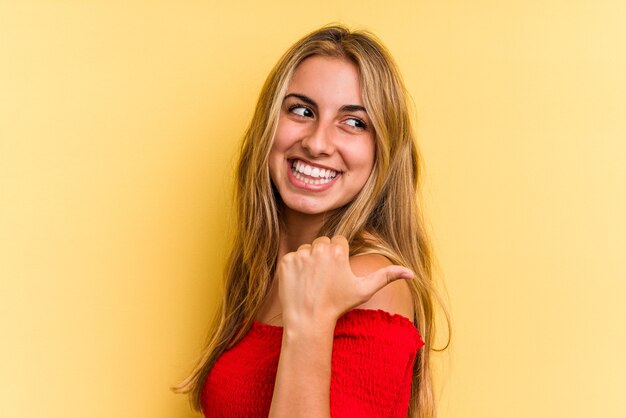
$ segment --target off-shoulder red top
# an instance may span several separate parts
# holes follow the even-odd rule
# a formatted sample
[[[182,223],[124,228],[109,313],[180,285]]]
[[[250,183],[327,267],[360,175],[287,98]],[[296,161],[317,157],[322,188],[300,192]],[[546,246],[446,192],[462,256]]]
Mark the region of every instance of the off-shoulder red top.
[[[351,418],[379,417],[392,418],[406,418],[410,395],[413,367],[417,352],[424,344],[418,330],[406,317],[379,310],[353,309],[340,318],[335,326],[331,366],[330,405],[332,417]],[[234,346],[221,355],[208,375],[202,394],[202,407],[206,418],[266,418],[269,413],[281,347],[283,328],[265,324],[255,321],[246,335]]]

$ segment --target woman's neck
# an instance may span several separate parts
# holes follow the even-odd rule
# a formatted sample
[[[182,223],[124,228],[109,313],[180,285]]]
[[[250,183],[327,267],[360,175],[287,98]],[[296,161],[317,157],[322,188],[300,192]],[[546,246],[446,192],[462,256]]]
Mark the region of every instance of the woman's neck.
[[[282,212],[282,224],[280,234],[280,241],[279,256],[295,251],[303,244],[310,244],[314,239],[318,237],[320,231],[327,216],[326,213],[310,215],[293,211],[288,208],[284,207]]]

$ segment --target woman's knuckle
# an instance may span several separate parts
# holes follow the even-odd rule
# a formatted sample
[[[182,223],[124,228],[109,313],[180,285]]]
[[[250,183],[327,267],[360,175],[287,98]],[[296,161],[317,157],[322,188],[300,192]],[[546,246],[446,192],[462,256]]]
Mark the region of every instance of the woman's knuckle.
[[[321,242],[313,246],[312,252],[316,254],[322,254],[328,251],[328,249],[329,245],[327,243]]]
[[[330,238],[326,236],[319,236],[321,237],[317,237],[313,242],[314,245],[318,245],[324,243],[328,243],[330,242]]]

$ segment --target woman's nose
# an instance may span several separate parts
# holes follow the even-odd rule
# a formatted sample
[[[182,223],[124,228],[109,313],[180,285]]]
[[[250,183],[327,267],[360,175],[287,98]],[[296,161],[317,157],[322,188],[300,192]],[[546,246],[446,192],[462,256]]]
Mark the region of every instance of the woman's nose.
[[[312,131],[302,139],[301,143],[303,148],[312,156],[329,155],[333,153],[335,148],[334,141],[334,125],[331,123],[326,123],[318,122]]]

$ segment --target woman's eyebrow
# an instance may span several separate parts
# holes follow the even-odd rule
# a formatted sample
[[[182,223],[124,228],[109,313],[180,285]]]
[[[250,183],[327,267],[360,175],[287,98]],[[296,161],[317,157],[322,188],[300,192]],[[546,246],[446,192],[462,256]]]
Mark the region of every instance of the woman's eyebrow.
[[[290,97],[294,97],[299,99],[304,102],[316,108],[318,107],[317,103],[312,99],[306,95],[294,93],[290,93],[284,97],[283,101]],[[343,112],[350,112],[361,111],[367,113],[366,108],[360,105],[343,105],[339,110]]]
[[[340,111],[346,112],[350,112],[361,111],[367,113],[366,108],[362,106],[358,105],[345,105],[340,108]]]
[[[312,106],[317,108],[318,106],[316,102],[312,99],[307,96],[301,94],[291,93],[292,94],[288,94],[284,97],[283,101],[290,97],[295,97]]]

